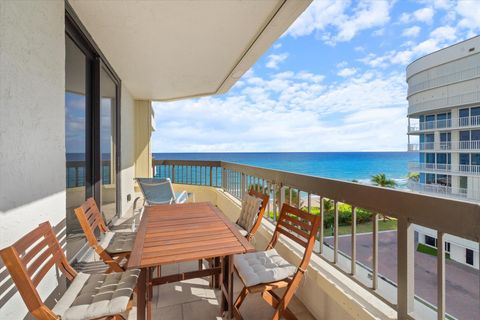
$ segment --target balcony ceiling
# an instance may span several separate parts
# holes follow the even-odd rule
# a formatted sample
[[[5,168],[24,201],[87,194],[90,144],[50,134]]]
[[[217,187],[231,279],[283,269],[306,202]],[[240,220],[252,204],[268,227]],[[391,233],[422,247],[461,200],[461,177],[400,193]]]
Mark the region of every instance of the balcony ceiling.
[[[133,96],[137,99],[170,100],[223,93],[229,90],[235,83],[310,4],[311,0],[255,0],[151,1],[98,1],[70,0],[71,5],[95,41]]]

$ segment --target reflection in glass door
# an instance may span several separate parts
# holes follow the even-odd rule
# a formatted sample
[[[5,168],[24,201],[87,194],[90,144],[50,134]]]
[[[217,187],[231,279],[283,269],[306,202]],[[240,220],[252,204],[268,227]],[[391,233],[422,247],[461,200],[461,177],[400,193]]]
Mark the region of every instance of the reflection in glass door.
[[[116,197],[117,193],[116,186],[116,114],[117,99],[116,101],[117,86],[105,69],[101,66],[100,75],[100,143],[101,167],[100,171],[101,175],[101,206],[103,214],[107,221],[111,221],[116,214],[116,206],[117,202]]]
[[[85,199],[87,195],[87,175],[91,173],[89,165],[90,162],[87,151],[87,117],[88,113],[87,84],[87,71],[90,61],[87,57],[67,35],[66,38],[66,63],[65,68],[66,76],[65,87],[66,85],[65,98],[65,137],[66,159],[66,219],[67,233],[71,234],[81,232],[80,226],[74,214],[73,209],[81,204]]]

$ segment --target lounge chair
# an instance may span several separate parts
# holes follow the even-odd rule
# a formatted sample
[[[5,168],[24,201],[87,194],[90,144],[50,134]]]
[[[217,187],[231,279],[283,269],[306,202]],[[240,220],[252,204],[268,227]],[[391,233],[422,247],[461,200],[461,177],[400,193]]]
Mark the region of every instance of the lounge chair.
[[[175,193],[170,178],[163,179],[151,178],[135,178],[139,186],[144,198],[145,204],[146,205],[172,204],[176,203],[177,204],[186,202],[188,198],[189,194],[185,191]]]
[[[122,273],[100,274],[93,274],[77,273],[68,262],[55,234],[49,222],[45,222],[9,247],[0,250],[0,255],[29,311],[36,319],[43,320],[78,320],[103,318],[112,319],[122,319],[123,315],[132,308],[132,295],[137,283],[140,270],[134,269]],[[42,300],[36,288],[45,276],[54,266],[71,282],[68,288],[53,308],[49,308]]]
[[[135,239],[136,232],[114,232],[109,230],[104,221],[94,199],[90,198],[79,207],[74,210],[78,220],[84,232],[89,244],[106,264],[109,266],[107,273],[112,271],[117,272],[121,272],[125,270],[122,264],[122,262],[126,263],[132,250]],[[108,243],[104,246],[98,241],[95,232],[98,227],[101,236],[108,240]]]
[[[234,255],[234,267],[244,286],[234,304],[233,311],[236,319],[242,319],[239,309],[245,298],[250,293],[261,293],[263,299],[275,309],[272,319],[279,319],[283,317],[287,319],[297,319],[287,307],[293,296],[308,266],[315,242],[315,237],[320,226],[321,220],[320,215],[316,216],[286,204],[283,204],[278,222],[272,238],[265,251],[256,252],[239,255]],[[281,234],[305,248],[302,260],[298,267],[291,264],[277,253],[274,248]],[[286,287],[283,297],[279,297],[273,290]]]

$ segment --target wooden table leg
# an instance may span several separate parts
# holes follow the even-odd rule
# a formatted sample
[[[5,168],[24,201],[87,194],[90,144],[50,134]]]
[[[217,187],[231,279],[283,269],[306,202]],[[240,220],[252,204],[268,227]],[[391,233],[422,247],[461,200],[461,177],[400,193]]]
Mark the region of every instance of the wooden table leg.
[[[146,295],[146,269],[142,267],[139,277],[137,285],[137,320],[144,320],[145,318]]]
[[[226,316],[227,319],[232,319],[233,315],[233,256],[226,256],[222,258],[221,265],[222,266],[221,281],[220,283],[222,295],[221,302],[221,314]]]
[[[146,291],[147,295],[146,302],[146,313],[147,320],[151,320],[152,318],[152,303],[153,289],[152,280],[153,272],[153,268],[147,268],[146,271]]]
[[[219,274],[212,276],[213,280],[213,288],[219,289],[220,287],[220,276]],[[221,265],[219,256],[212,259],[214,267],[217,267]]]
[[[233,286],[233,255],[227,256],[228,260],[228,277],[227,282],[228,280],[228,286],[227,290],[228,294],[228,304],[229,318],[233,320]]]

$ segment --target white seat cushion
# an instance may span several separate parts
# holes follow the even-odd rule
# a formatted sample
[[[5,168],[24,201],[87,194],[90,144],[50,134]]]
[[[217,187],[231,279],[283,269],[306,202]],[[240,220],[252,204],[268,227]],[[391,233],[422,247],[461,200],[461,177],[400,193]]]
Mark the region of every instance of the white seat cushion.
[[[92,274],[78,273],[65,293],[52,310],[64,320],[82,320],[98,318],[121,313],[127,311],[127,307],[134,289],[136,285],[140,270],[134,269],[121,273],[99,274]]]
[[[294,275],[297,271],[297,267],[291,264],[278,254],[275,249],[271,249],[271,250],[249,253],[241,255],[234,255],[234,264],[243,283],[248,287],[263,283],[268,283],[288,278]]]
[[[262,205],[262,199],[252,196],[248,194],[245,194],[242,202],[242,206],[240,216],[237,222],[237,224],[247,231],[250,231],[254,224],[259,211]]]
[[[241,235],[245,237],[247,236],[248,232],[243,228],[237,224],[235,224],[235,226],[238,230]]]
[[[111,254],[130,252],[132,251],[136,235],[136,232],[106,232],[109,233],[114,233],[105,250],[105,251]]]

